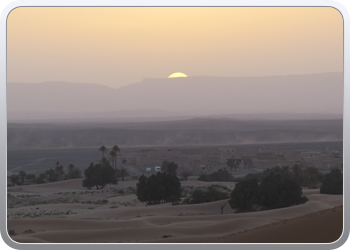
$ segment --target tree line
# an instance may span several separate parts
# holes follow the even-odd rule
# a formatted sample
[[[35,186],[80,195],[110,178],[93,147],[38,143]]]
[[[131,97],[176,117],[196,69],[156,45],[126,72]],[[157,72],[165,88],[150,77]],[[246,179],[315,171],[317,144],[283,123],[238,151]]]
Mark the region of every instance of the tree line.
[[[130,175],[127,169],[123,167],[120,169],[117,168],[117,163],[118,155],[121,150],[116,144],[109,150],[103,145],[98,149],[101,153],[101,160],[97,163],[91,162],[88,168],[84,171],[85,177],[82,183],[83,187],[87,187],[89,189],[96,186],[96,189],[102,189],[108,184],[118,184],[118,178],[121,178],[122,181],[124,181],[125,177]],[[122,162],[124,164],[126,163],[126,159],[123,159]],[[109,151],[109,158],[106,157]]]
[[[339,169],[332,169],[329,174],[324,175],[315,168],[311,167],[303,168],[299,165],[294,165],[291,169],[287,166],[267,169],[260,173],[249,174],[242,178],[234,179],[231,173],[224,168],[210,174],[203,174],[197,179],[203,181],[233,181],[237,182],[234,189],[229,193],[224,190],[220,190],[212,186],[204,190],[196,189],[181,203],[190,204],[208,202],[225,199],[229,198],[228,202],[230,206],[238,211],[253,211],[261,209],[272,209],[302,204],[309,200],[304,196],[302,196],[302,187],[316,188],[320,188],[320,192],[326,194],[343,194],[343,175]],[[178,177],[178,166],[175,162],[163,161],[161,167],[161,171],[148,177],[144,175],[140,176],[136,185],[136,195],[139,200],[151,204],[158,204],[166,202],[179,202],[183,191],[180,180]],[[125,168],[118,169],[117,164],[120,148],[115,145],[109,150],[104,145],[98,149],[101,153],[101,159],[98,163],[91,162],[89,166],[84,170],[85,177],[82,182],[83,186],[89,189],[96,186],[96,189],[102,189],[108,184],[117,184],[120,177],[123,181],[125,176],[129,174]],[[22,185],[27,181],[35,183],[53,182],[63,180],[81,178],[81,172],[71,164],[69,165],[66,173],[63,166],[56,162],[56,167],[39,174],[38,176],[20,171],[18,175],[11,175],[10,179],[13,185]],[[184,181],[191,174],[187,171],[183,170],[179,174]],[[231,164],[232,170],[238,163],[234,161],[228,161],[227,164]],[[109,151],[109,157],[106,157]],[[124,164],[126,160],[121,161]]]
[[[41,173],[37,175],[35,174],[29,174],[22,170],[17,174],[13,174],[9,176],[9,178],[12,184],[12,186],[16,185],[33,184],[39,184],[47,182],[54,182],[64,180],[81,178],[81,171],[72,164],[70,164],[67,168],[67,172],[64,171],[64,167],[58,162],[56,162],[56,167],[45,171],[45,172]]]
[[[238,212],[243,211],[254,211],[264,209],[273,209],[302,204],[308,201],[308,198],[302,195],[302,184],[308,183],[314,184],[317,174],[312,168],[304,173],[308,173],[307,177],[300,178],[301,176],[295,174],[295,170],[300,169],[294,166],[294,172],[287,167],[275,167],[256,174],[251,174],[239,179],[234,188],[229,195],[225,191],[221,191],[212,186],[206,190],[196,189],[189,194],[191,195],[182,201],[183,204],[190,204],[208,202],[225,199],[229,198],[228,202],[232,208]],[[172,201],[180,201],[182,189],[180,181],[175,172],[164,167],[163,171],[149,177],[143,175],[139,177],[136,190],[136,194],[138,199],[149,204],[157,204]],[[320,185],[320,193],[327,194],[343,194],[343,176],[339,169],[332,169],[329,173],[323,176]],[[212,173],[209,178],[216,178],[220,181],[227,181],[231,175],[226,169],[221,169],[216,172]],[[169,166],[169,164],[164,164],[164,166]],[[169,168],[174,170],[174,167]]]

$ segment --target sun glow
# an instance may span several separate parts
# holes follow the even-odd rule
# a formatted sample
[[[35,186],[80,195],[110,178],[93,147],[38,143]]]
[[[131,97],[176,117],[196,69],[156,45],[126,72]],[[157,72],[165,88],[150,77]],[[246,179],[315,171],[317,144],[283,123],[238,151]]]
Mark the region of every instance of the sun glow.
[[[168,78],[174,78],[185,77],[189,77],[187,75],[181,72],[176,72],[168,76]]]

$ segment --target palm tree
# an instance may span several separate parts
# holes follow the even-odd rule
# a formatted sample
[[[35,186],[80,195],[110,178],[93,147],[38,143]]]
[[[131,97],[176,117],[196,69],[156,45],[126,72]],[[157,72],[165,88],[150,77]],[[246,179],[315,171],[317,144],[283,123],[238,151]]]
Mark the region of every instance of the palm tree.
[[[73,163],[72,165],[71,163],[68,167],[69,171],[73,171],[74,167]]]
[[[110,166],[110,164],[109,160],[105,157],[103,157],[100,163],[102,166]]]
[[[302,169],[300,165],[299,164],[295,164],[292,169],[294,174],[296,177],[297,178],[299,178],[301,175]]]
[[[123,179],[121,180],[124,181],[124,177],[129,175],[129,171],[128,173],[127,169],[123,168],[121,168],[119,172],[119,176]]]
[[[10,177],[11,183],[12,181],[12,186],[16,185],[15,184],[19,185],[18,184],[20,177],[18,175],[12,174]]]
[[[311,184],[313,184],[316,178],[317,172],[318,174],[318,169],[315,167],[307,167],[305,171],[306,171],[306,173],[308,180]]]
[[[229,159],[228,158],[226,164],[230,169],[232,173],[232,171],[233,167],[235,169],[235,173],[236,171],[239,166],[241,162],[241,159],[233,158]]]
[[[112,151],[114,151],[116,155],[115,156],[114,158],[115,162],[115,169],[117,169],[117,162],[118,152],[120,152],[121,151],[119,147],[116,145],[114,145],[112,149]]]
[[[101,158],[104,158],[105,153],[109,152],[108,151],[107,149],[104,145],[100,147],[99,150],[101,153]]]
[[[26,172],[24,171],[20,171],[19,174],[21,180],[21,184],[23,185],[26,174]]]
[[[59,180],[62,180],[64,176],[64,172],[63,167],[61,164],[59,167],[58,163],[55,169],[56,175],[57,175]]]
[[[67,174],[68,179],[69,179],[73,178],[73,174],[74,166],[75,165],[71,164],[68,166],[68,176]]]
[[[114,165],[114,169],[116,170],[116,163],[117,153],[113,150],[111,151],[110,151],[109,155],[110,155],[113,161]]]

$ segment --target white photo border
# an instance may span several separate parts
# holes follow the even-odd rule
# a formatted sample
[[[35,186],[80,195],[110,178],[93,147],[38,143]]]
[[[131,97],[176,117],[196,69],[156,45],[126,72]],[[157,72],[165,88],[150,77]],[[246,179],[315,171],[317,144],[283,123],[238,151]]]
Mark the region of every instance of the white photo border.
[[[0,205],[0,225],[1,235],[5,243],[10,247],[17,249],[27,249],[31,250],[50,249],[60,249],[64,248],[73,249],[94,249],[98,248],[109,249],[141,249],[145,250],[176,249],[180,248],[189,249],[200,249],[202,250],[215,248],[220,249],[257,249],[261,250],[270,249],[313,249],[317,250],[328,249],[333,249],[341,247],[348,240],[350,229],[350,203],[349,196],[350,182],[345,180],[350,180],[350,172],[345,167],[349,158],[350,152],[350,129],[344,129],[349,125],[350,113],[350,80],[349,76],[350,72],[350,54],[349,49],[350,41],[349,37],[350,31],[349,15],[346,10],[340,3],[328,0],[319,0],[315,1],[309,0],[263,0],[215,0],[169,0],[165,1],[157,0],[126,0],[122,1],[104,0],[100,1],[96,0],[88,0],[84,1],[74,0],[21,0],[10,3],[3,11],[1,17],[1,28],[0,48],[1,52],[0,67],[0,162],[3,167],[0,170],[2,180],[1,183],[0,194],[2,202]],[[99,243],[83,243],[79,244],[65,243],[17,243],[10,238],[7,232],[7,130],[7,103],[6,98],[7,70],[6,66],[7,60],[7,18],[11,11],[19,7],[331,7],[337,9],[343,17],[343,51],[344,95],[343,118],[343,161],[344,185],[343,234],[338,240],[332,243],[315,243],[310,244],[300,243],[291,244],[269,243],[264,244],[240,243],[166,243]]]

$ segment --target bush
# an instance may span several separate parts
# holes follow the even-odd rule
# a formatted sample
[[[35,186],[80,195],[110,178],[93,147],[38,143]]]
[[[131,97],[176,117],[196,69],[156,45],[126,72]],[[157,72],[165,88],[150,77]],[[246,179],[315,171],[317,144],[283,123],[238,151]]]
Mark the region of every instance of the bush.
[[[187,198],[183,201],[183,203],[190,204],[195,204],[200,203],[211,202],[219,200],[227,199],[228,197],[228,193],[220,190],[216,187],[213,185],[204,190],[200,189],[196,189],[191,192],[191,196]]]
[[[209,182],[209,176],[206,174],[201,174],[198,178],[199,181],[202,181]]]
[[[141,175],[137,184],[136,185],[136,195],[139,200],[143,202],[146,201],[148,201],[147,186],[147,182],[148,178],[146,176],[142,175]]]
[[[162,163],[161,170],[165,173],[173,175],[175,175],[176,177],[177,173],[178,165],[174,162],[163,161]]]
[[[268,171],[264,171],[264,176],[260,184],[257,178],[250,178],[244,179],[238,183],[237,183],[235,188],[231,193],[231,198],[229,201],[230,206],[235,209],[244,210],[253,210],[255,205],[263,206],[270,209],[286,207],[305,203],[308,199],[306,197],[302,197],[302,189],[298,181],[293,174],[289,173],[286,168],[275,168]]]
[[[137,198],[141,201],[146,201],[150,204],[157,204],[169,201],[173,202],[179,200],[181,195],[182,190],[181,188],[181,184],[177,176],[171,174],[158,172],[156,175],[152,175],[148,178],[143,175],[139,177],[139,181],[136,186],[136,192]]]
[[[186,203],[191,204],[202,203],[206,202],[206,194],[203,190],[199,189],[196,189],[191,192],[191,198],[190,196]]]
[[[66,175],[66,179],[76,179],[81,178],[81,173],[80,169],[76,168],[75,168],[73,164],[70,164],[68,167],[68,174]]]
[[[207,191],[206,192],[207,202],[220,200],[227,199],[229,195],[228,194],[227,192],[221,191],[216,187],[212,185],[213,186],[208,187]]]
[[[229,203],[232,208],[235,209],[237,208],[243,210],[252,210],[254,205],[258,204],[259,202],[259,197],[260,193],[258,181],[257,179],[249,179],[251,178],[244,180],[236,184],[235,188],[231,193]]]
[[[214,172],[210,174],[203,174],[199,176],[198,180],[203,181],[210,182],[215,181],[219,181],[228,182],[233,181],[233,177],[232,177],[231,173],[230,173],[225,169],[220,169],[216,172]]]
[[[318,188],[319,186],[322,182],[324,177],[322,173],[319,172],[317,168],[313,167],[307,167],[301,171],[301,177],[302,184],[304,187],[313,188]]]
[[[323,173],[319,172],[317,168],[313,167],[307,167],[303,169],[300,165],[294,165],[291,169],[287,166],[281,167],[277,166],[269,169],[267,169],[260,173],[252,173],[247,175],[241,179],[235,179],[235,181],[239,182],[243,180],[250,179],[256,179],[260,182],[271,173],[277,174],[281,176],[285,176],[288,178],[295,178],[301,186],[311,188],[318,188],[323,180]]]
[[[325,175],[320,189],[320,193],[323,194],[343,194],[343,175],[340,170],[336,169],[332,169],[330,173]]]
[[[91,163],[89,167],[85,170],[85,174],[86,178],[85,178],[82,183],[84,188],[85,187],[90,188],[96,185],[96,189],[102,189],[108,184],[117,184],[118,181],[116,176],[116,172],[111,166],[108,161],[101,161],[101,162],[97,164]]]
[[[302,189],[298,182],[295,178],[286,176],[282,176],[274,173],[271,173],[263,179],[260,185],[261,199],[260,204],[272,209],[286,207],[293,205],[296,205],[304,203],[308,200],[306,197],[302,197]]]

